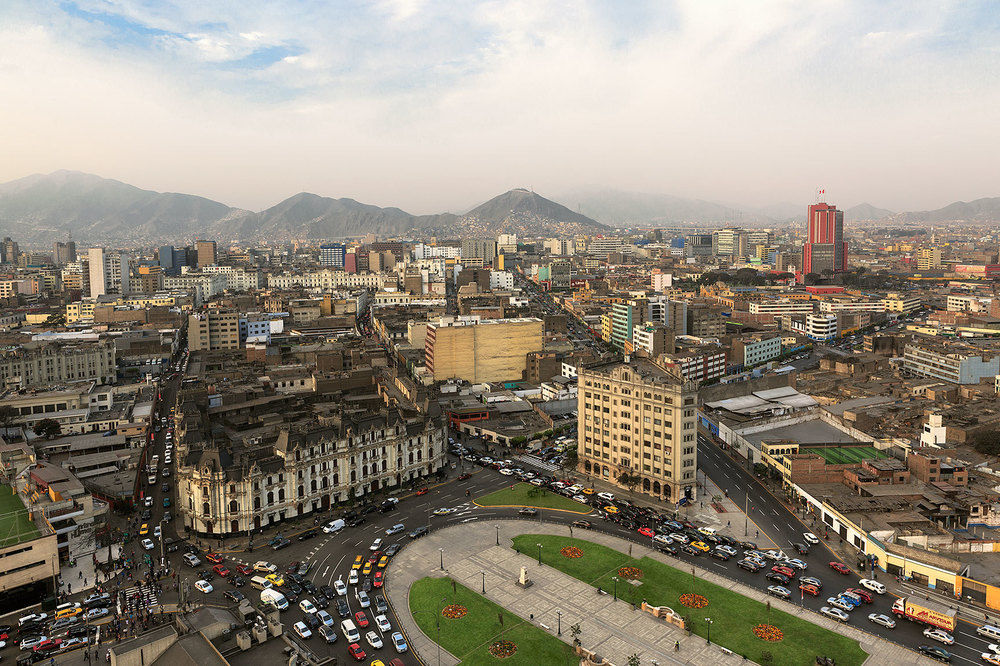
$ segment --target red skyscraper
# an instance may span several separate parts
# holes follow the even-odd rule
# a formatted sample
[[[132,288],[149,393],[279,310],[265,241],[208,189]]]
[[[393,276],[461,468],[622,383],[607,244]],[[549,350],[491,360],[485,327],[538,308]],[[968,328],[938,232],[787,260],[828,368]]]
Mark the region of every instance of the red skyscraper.
[[[834,272],[843,272],[847,270],[847,244],[843,238],[843,212],[832,205],[823,202],[808,206],[807,240],[803,247],[803,274],[814,273],[819,274],[828,269]]]

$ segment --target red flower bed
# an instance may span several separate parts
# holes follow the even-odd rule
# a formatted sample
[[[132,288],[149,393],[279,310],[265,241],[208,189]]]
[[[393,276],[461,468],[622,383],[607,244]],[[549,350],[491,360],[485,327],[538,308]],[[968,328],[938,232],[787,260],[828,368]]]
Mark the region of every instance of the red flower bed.
[[[569,546],[561,548],[560,552],[564,557],[571,558],[579,558],[583,556],[583,551],[576,547]]]
[[[778,628],[772,625],[762,623],[755,625],[752,629],[754,635],[764,641],[773,642],[779,641],[783,639],[783,632]]]
[[[467,607],[460,605],[452,604],[444,607],[442,611],[443,616],[449,619],[459,619],[463,617],[467,614]]]
[[[516,653],[517,649],[516,644],[508,640],[501,640],[493,643],[489,646],[488,650],[491,655],[496,658],[501,659],[509,657]]]
[[[642,578],[644,574],[641,569],[634,567],[622,567],[617,571],[620,577],[627,580],[636,580]]]
[[[707,598],[699,594],[687,593],[680,596],[679,600],[682,605],[691,608],[699,609],[708,605],[708,601]]]

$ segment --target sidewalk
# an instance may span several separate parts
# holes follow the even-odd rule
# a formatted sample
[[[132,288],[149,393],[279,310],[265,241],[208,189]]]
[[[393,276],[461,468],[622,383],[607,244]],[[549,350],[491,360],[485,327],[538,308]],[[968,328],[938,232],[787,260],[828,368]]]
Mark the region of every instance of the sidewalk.
[[[449,576],[474,591],[482,590],[482,572],[486,573],[486,597],[554,635],[558,632],[557,610],[561,612],[564,632],[559,638],[568,643],[572,641],[566,628],[579,622],[583,647],[596,652],[617,666],[625,666],[630,655],[637,652],[644,663],[726,666],[744,663],[741,657],[669,625],[610,596],[597,594],[593,587],[549,567],[539,567],[531,557],[514,553],[509,546],[511,537],[522,533],[566,534],[566,527],[546,523],[500,520],[500,546],[495,546],[496,531],[492,523],[472,523],[440,529],[404,548],[389,564],[387,594],[412,648],[425,659],[437,654],[437,645],[418,628],[409,611],[408,594],[413,582],[427,576]],[[865,664],[911,663],[928,664],[932,662],[906,649],[849,626],[845,626],[702,569],[698,576],[762,602],[767,601],[787,612],[859,641],[870,657]],[[608,535],[588,531],[582,538],[626,552],[631,548],[634,557],[648,556],[672,565],[676,563],[654,550]],[[525,590],[515,584],[522,565],[534,584]],[[459,659],[442,651],[441,664],[455,666]],[[445,550],[445,572],[436,567],[442,546]],[[674,652],[674,641],[680,641],[680,652]]]

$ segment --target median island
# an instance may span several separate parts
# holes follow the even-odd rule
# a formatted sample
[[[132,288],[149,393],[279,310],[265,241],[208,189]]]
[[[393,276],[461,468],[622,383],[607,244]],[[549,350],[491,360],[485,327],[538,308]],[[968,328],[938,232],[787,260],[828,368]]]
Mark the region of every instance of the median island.
[[[591,512],[591,508],[586,505],[543,488],[537,487],[528,483],[518,482],[509,487],[496,491],[475,499],[475,504],[485,507],[529,507],[551,509],[586,515]]]
[[[788,665],[813,664],[816,656],[833,656],[839,666],[860,666],[868,656],[857,641],[697,577],[689,570],[683,571],[648,557],[636,559],[614,549],[581,539],[549,535],[525,534],[513,538],[514,549],[535,558],[539,556],[538,544],[542,545],[540,556],[543,563],[638,606],[644,601],[653,606],[667,606],[686,619],[687,628],[706,639],[710,629],[711,641],[759,664]],[[677,631],[666,627],[663,631]]]

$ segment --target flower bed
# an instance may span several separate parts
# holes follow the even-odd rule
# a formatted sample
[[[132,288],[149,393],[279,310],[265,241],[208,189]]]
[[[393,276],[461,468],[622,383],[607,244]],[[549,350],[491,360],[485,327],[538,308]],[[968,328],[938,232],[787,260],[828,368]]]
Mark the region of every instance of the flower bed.
[[[489,653],[496,658],[501,659],[509,657],[515,654],[517,650],[517,645],[511,641],[507,640],[499,640],[491,644],[488,649]]]
[[[643,577],[643,571],[636,567],[627,566],[619,568],[618,573],[621,578],[628,580],[637,580]]]
[[[708,599],[702,595],[691,593],[681,594],[679,599],[680,603],[686,607],[698,609],[702,608],[708,605]]]
[[[573,559],[583,557],[583,551],[576,547],[568,546],[564,547],[560,550],[560,554],[565,557]]]
[[[759,639],[770,642],[775,642],[783,639],[783,632],[778,628],[772,625],[762,623],[755,625],[752,629],[752,631]]]
[[[444,607],[442,614],[445,618],[452,619],[459,619],[463,617],[467,614],[467,608],[463,605],[452,604]]]

